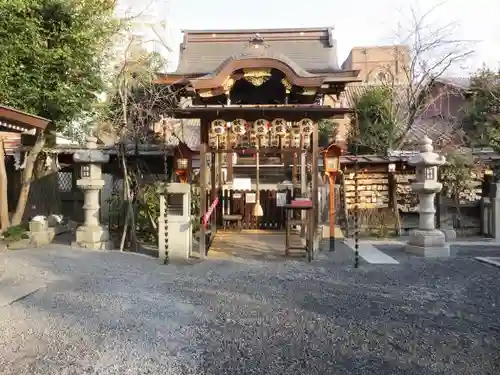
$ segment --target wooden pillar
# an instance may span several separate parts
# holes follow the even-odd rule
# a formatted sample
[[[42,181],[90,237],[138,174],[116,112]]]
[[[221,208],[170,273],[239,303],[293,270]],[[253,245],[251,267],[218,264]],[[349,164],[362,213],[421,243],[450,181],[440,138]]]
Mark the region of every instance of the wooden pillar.
[[[328,177],[329,179],[329,228],[330,232],[329,237],[329,243],[330,241],[329,247],[330,251],[335,249],[335,174],[329,173]]]
[[[233,175],[233,153],[231,152],[232,153],[227,153],[227,163],[226,161],[227,169],[227,179],[228,183],[229,181],[231,182],[234,180]]]
[[[4,140],[0,134],[0,202],[2,202],[0,205],[0,228],[2,231],[7,229],[10,225],[8,205],[8,187],[6,167],[4,155],[5,151],[4,146]]]
[[[200,218],[203,218],[207,211],[207,204],[206,200],[207,194],[207,149],[206,138],[204,135],[205,129],[202,121],[200,129],[201,133],[202,132],[201,136],[200,153]],[[206,226],[202,225],[200,230],[199,249],[200,255],[200,259],[204,260],[206,253],[206,232],[205,227]]]
[[[211,187],[210,202],[210,206],[214,202],[217,196],[217,173],[216,173],[219,168],[217,164],[218,158],[213,151],[211,154],[211,170],[210,168],[211,173],[210,182]],[[215,234],[217,229],[217,211],[215,208],[212,212],[210,220],[211,224],[211,233],[212,239]]]
[[[218,189],[221,189],[224,183],[224,180],[222,172],[222,168],[224,156],[224,154],[227,157],[231,156],[228,154],[217,153],[216,155],[217,161],[216,159],[217,167],[217,185]]]
[[[301,197],[306,197],[308,183],[307,182],[307,173],[306,164],[307,154],[305,151],[300,153],[300,177],[301,193]],[[301,220],[306,220],[307,218],[308,213],[306,210],[302,210],[301,213]],[[306,232],[306,229],[304,225],[301,225],[301,236],[304,236]]]
[[[294,190],[297,184],[297,171],[298,157],[296,152],[294,152],[292,156],[292,178],[293,188]]]
[[[313,254],[315,250],[315,243],[317,227],[318,219],[318,154],[318,125],[319,124],[315,123],[313,128],[312,151],[312,166],[311,170],[312,178],[312,216],[310,226],[311,229],[310,234],[310,238]]]

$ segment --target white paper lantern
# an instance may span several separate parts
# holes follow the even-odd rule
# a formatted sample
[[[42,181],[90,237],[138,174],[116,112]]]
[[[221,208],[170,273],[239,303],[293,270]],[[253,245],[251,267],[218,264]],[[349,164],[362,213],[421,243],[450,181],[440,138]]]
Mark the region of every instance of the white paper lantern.
[[[246,133],[246,127],[247,125],[245,120],[241,119],[237,119],[233,121],[231,125],[231,132],[234,134],[238,135],[242,135]]]
[[[308,135],[312,134],[313,130],[314,123],[311,119],[307,118],[305,118],[301,120],[300,119],[299,124],[300,132],[304,135]]]
[[[272,133],[277,135],[279,136],[283,136],[287,133],[288,127],[286,120],[279,118],[278,119],[274,119],[271,123]]]
[[[259,119],[254,122],[253,127],[255,134],[259,136],[262,136],[268,133],[270,124],[268,123],[270,122],[264,119]]]
[[[211,129],[213,133],[219,136],[224,134],[225,133],[226,121],[225,121],[221,119],[217,119],[217,120],[212,121],[211,125]]]

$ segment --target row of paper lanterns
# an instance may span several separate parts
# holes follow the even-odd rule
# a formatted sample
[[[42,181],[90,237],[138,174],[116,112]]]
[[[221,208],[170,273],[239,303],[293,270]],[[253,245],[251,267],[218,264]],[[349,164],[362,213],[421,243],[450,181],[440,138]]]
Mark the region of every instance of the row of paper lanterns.
[[[210,132],[214,135],[220,136],[226,133],[227,131],[238,136],[242,136],[248,132],[251,132],[257,136],[264,136],[270,132],[278,136],[285,136],[291,132],[294,135],[308,135],[312,134],[314,123],[310,118],[304,118],[297,122],[295,126],[291,126],[286,120],[279,118],[270,121],[263,119],[254,120],[250,129],[247,122],[242,119],[237,119],[229,123],[221,119],[212,120]]]

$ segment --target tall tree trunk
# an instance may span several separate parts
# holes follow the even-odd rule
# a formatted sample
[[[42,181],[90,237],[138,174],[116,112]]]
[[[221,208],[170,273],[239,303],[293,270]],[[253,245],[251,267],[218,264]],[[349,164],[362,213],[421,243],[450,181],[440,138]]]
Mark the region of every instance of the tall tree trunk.
[[[7,229],[10,225],[9,219],[8,200],[8,183],[5,163],[5,159],[4,155],[5,151],[3,139],[0,135],[0,230],[3,231]]]
[[[24,170],[22,172],[22,183],[16,208],[15,212],[12,219],[12,225],[20,225],[24,214],[29,194],[35,165],[37,159],[44,146],[46,141],[45,136],[42,131],[37,134],[37,139],[34,145],[31,149],[26,156],[26,161]]]

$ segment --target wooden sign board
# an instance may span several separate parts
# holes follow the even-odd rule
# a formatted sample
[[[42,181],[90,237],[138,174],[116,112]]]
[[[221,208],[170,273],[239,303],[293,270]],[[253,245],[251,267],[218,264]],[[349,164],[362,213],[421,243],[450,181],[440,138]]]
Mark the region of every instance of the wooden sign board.
[[[287,197],[287,193],[283,192],[278,192],[276,195],[276,205],[277,207],[281,207],[285,206]]]
[[[246,193],[245,196],[245,202],[248,203],[256,203],[256,194],[254,193]]]

